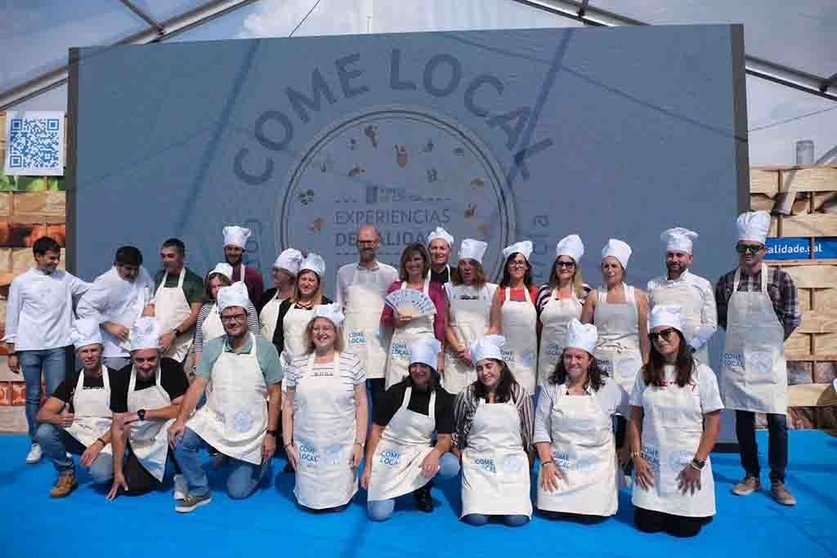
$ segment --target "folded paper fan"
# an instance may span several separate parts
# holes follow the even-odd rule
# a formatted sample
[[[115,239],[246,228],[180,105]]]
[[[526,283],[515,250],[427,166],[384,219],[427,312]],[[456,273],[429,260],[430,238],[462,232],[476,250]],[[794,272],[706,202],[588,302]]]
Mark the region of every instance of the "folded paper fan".
[[[435,306],[430,298],[421,291],[410,289],[399,289],[386,296],[386,303],[402,316],[417,317],[434,315],[436,312]]]

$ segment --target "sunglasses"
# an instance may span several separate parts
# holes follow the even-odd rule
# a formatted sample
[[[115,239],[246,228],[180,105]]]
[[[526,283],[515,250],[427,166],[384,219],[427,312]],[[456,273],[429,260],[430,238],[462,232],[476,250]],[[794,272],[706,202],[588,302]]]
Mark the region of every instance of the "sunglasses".
[[[741,254],[749,252],[751,254],[755,254],[762,250],[765,246],[758,244],[742,244],[740,243],[736,245],[736,251]]]
[[[561,268],[574,268],[575,266],[575,262],[569,261],[557,261],[556,263],[556,267]]]
[[[649,339],[653,342],[659,340],[657,339],[661,337],[666,342],[670,341],[672,334],[677,330],[674,328],[669,328],[656,332],[652,332],[648,334]]]

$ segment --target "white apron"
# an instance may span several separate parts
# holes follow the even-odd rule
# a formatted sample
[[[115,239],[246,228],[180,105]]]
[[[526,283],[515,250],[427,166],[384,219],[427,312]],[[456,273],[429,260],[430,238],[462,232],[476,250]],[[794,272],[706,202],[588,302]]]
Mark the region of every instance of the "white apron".
[[[566,386],[558,387],[558,395],[551,411],[551,448],[552,458],[565,477],[558,480],[558,488],[554,493],[544,490],[539,476],[537,488],[537,507],[542,510],[566,513],[603,516],[613,516],[618,508],[618,495],[617,460],[611,418],[603,412],[594,391],[588,389],[588,396],[567,395]]]
[[[267,387],[258,361],[255,336],[250,334],[252,346],[250,353],[237,353],[224,350],[213,366],[210,378],[212,390],[207,392],[207,403],[197,411],[186,425],[217,451],[234,459],[257,465],[262,464],[262,446],[267,427]]]
[[[681,308],[685,321],[683,332],[687,342],[691,340],[702,325],[702,313],[703,303],[699,291],[693,286],[684,281],[679,281],[672,286],[666,287],[658,287],[648,294],[652,307],[658,305],[674,305]],[[693,354],[694,358],[703,363],[708,365],[708,342]]]
[[[386,389],[404,379],[409,373],[410,356],[409,351],[409,345],[422,338],[431,338],[435,337],[434,328],[434,315],[413,318],[406,326],[394,328],[388,354],[386,371],[385,384]],[[429,279],[424,279],[423,291],[429,298]],[[407,289],[407,282],[403,281],[400,288]]]
[[[729,301],[724,352],[720,377],[720,390],[725,407],[730,409],[786,415],[788,403],[786,362],[784,355],[784,330],[777,317],[767,291],[768,269],[764,264],[761,271],[761,290],[752,292],[738,292],[740,272],[735,273],[733,292]]]
[[[670,384],[661,388],[647,386],[642,393],[642,404],[644,415],[642,427],[642,455],[654,472],[653,486],[648,491],[635,482],[632,495],[632,503],[640,508],[686,517],[706,517],[715,515],[715,494],[711,462],[708,457],[701,473],[701,488],[693,495],[688,491],[685,495],[677,488],[677,475],[692,460],[699,445],[703,429],[703,419],[697,382],[696,364],[691,383],[680,389],[672,379]],[[667,377],[671,377],[667,367]]]
[[[435,429],[435,411],[436,393],[434,388],[430,396],[429,407],[429,416],[408,409],[412,388],[406,387],[402,404],[385,428],[374,453],[368,491],[368,501],[386,500],[410,493],[427,484],[431,480],[423,475],[421,465],[426,456],[432,451],[432,436]]]
[[[222,322],[220,318],[220,314],[217,303],[214,303],[208,314],[201,325],[203,334],[204,342],[223,336],[225,333]]]
[[[79,377],[72,400],[74,416],[73,422],[65,431],[82,444],[85,448],[90,446],[99,438],[103,436],[111,429],[112,419],[112,413],[110,409],[110,385],[107,367],[101,366],[104,389],[84,389],[84,370],[80,372]],[[104,454],[112,455],[112,446],[109,444],[100,451]]]
[[[473,420],[466,447],[462,454],[462,517],[471,514],[500,515],[525,515],[531,518],[532,506],[530,498],[530,478],[528,457],[523,447],[520,432],[520,416],[513,402],[489,404],[480,399]]]
[[[450,321],[448,325],[455,333],[458,340],[467,347],[487,333],[489,325],[491,301],[492,294],[487,283],[479,292],[466,285],[451,285],[448,290],[448,297]],[[447,346],[444,355],[445,366],[442,381],[444,389],[453,395],[457,394],[476,380],[476,372],[474,366],[466,363],[455,353],[452,347]],[[462,296],[475,297],[463,299]]]
[[[535,394],[537,370],[537,310],[532,302],[528,287],[523,288],[525,297],[525,301],[514,301],[510,299],[510,288],[506,287],[504,293],[504,302],[501,307],[501,331],[506,340],[505,346],[502,352],[505,360],[518,383],[522,385],[530,395]]]
[[[307,327],[313,316],[313,309],[303,308],[297,308],[296,305],[292,305],[285,315],[283,321],[284,346],[282,351],[285,356],[287,362],[292,362],[293,359],[304,355],[308,349],[307,341],[305,332]]]
[[[639,343],[639,335],[647,332],[639,332],[638,319],[638,311],[635,300],[634,287],[623,284],[626,303],[607,303],[607,290],[603,288],[598,290],[598,301],[595,309],[593,322],[598,330],[598,342],[593,354],[603,371],[620,384],[629,394],[632,390],[636,375],[642,366],[642,355]]]
[[[300,505],[313,509],[323,509],[341,506],[350,501],[358,489],[357,471],[350,466],[356,429],[354,391],[341,382],[339,366],[340,354],[334,353],[333,376],[313,375],[314,355],[309,356],[307,367],[308,374],[302,377],[295,390],[293,436],[294,444],[299,456],[295,479],[294,493]]]
[[[273,297],[262,309],[259,315],[260,333],[263,338],[270,342],[273,338],[278,319],[279,312],[281,303],[286,299],[280,299]]]
[[[137,421],[130,425],[129,440],[131,449],[146,470],[159,481],[163,480],[168,452],[168,428],[176,419],[172,418],[164,421],[153,420]],[[155,386],[144,389],[140,391],[135,391],[137,371],[132,366],[128,389],[127,403],[128,413],[134,413],[141,409],[158,409],[167,407],[171,404],[171,400],[161,383],[161,369],[158,367],[155,373]]]
[[[191,307],[182,289],[186,272],[186,267],[181,270],[176,287],[165,287],[169,273],[165,273],[155,294],[155,317],[160,327],[161,331],[166,332],[172,331],[191,315]],[[171,346],[163,355],[182,363],[185,359],[193,343],[193,336],[184,333],[176,337]]]
[[[381,326],[380,319],[385,303],[385,293],[365,285],[359,283],[357,267],[353,272],[352,281],[346,289],[344,335],[346,351],[356,353],[365,366],[367,379],[381,379],[385,377],[385,372],[387,356],[385,336]]]
[[[540,349],[538,357],[538,385],[544,385],[553,372],[557,364],[561,360],[566,338],[568,322],[573,318],[580,319],[582,309],[582,305],[573,291],[571,298],[560,299],[556,298],[557,288],[550,295],[540,315],[540,320],[542,325]]]

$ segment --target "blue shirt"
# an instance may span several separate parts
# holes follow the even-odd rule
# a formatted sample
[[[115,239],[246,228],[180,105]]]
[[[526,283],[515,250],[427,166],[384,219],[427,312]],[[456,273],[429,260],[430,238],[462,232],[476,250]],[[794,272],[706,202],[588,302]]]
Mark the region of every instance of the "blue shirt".
[[[270,385],[281,382],[283,374],[278,352],[271,342],[259,337],[255,337],[257,359],[266,383]],[[210,380],[213,366],[223,352],[234,352],[229,345],[226,335],[204,342],[202,356],[195,375]],[[253,350],[252,338],[249,334],[241,353],[248,354]]]

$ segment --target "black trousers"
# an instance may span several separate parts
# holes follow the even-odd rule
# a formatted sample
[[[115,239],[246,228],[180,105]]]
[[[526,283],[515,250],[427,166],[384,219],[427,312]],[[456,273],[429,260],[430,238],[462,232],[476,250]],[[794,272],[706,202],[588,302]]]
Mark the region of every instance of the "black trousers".
[[[576,523],[588,525],[597,524],[604,521],[609,518],[605,516],[568,513],[543,510],[538,510],[539,514],[548,519],[555,520],[555,519],[568,520]]]
[[[122,493],[128,495],[140,495],[145,494],[163,484],[158,480],[145,469],[131,449],[129,444],[123,464],[123,475],[128,486],[128,490]],[[169,449],[167,461],[172,464],[176,475],[180,471],[171,449]]]
[[[784,482],[788,458],[788,445],[787,420],[785,415],[775,414],[767,414],[768,432],[768,463],[770,467],[770,482]],[[760,469],[755,431],[755,413],[747,411],[736,410],[735,414],[736,422],[736,434],[742,466],[748,476],[760,477]]]
[[[703,526],[711,521],[712,517],[690,517],[667,514],[662,512],[644,509],[645,508],[635,507],[634,519],[636,527],[641,531],[646,533],[665,532],[673,536],[685,538],[696,536],[700,531]]]

